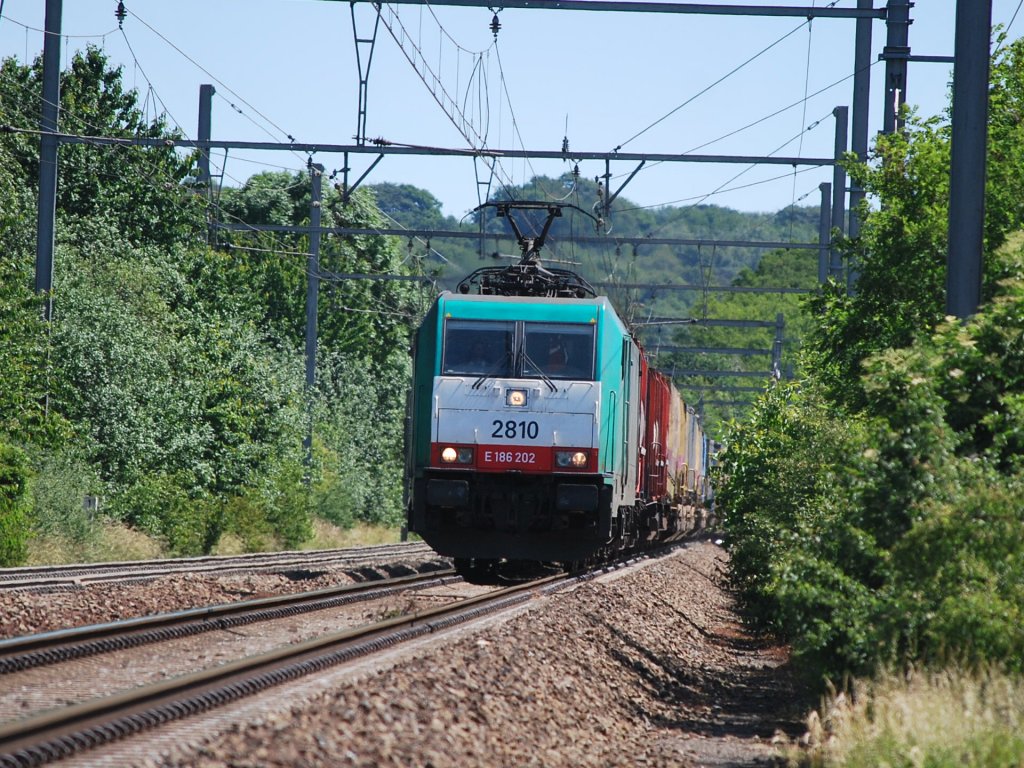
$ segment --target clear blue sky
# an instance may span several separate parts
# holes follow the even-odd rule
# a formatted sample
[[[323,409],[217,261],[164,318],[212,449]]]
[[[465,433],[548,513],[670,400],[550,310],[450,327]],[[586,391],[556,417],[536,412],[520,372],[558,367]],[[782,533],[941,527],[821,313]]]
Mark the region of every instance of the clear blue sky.
[[[618,146],[633,152],[830,156],[834,138],[833,107],[852,103],[852,79],[800,101],[853,74],[853,21],[673,15],[504,10],[496,47],[489,26],[493,14],[486,9],[394,6],[393,26],[411,56],[417,47],[430,70],[491,148],[560,149],[565,135],[576,150],[609,151]],[[200,83],[215,84],[213,138],[224,140],[285,140],[288,134],[303,142],[351,143],[356,129],[358,80],[349,3],[314,0],[129,0],[123,32],[118,30],[114,0],[64,0],[64,57],[90,42],[103,47],[152,112],[163,109],[188,137],[195,138]],[[819,182],[832,180],[829,168],[795,174],[791,167],[687,164],[662,164],[642,171],[622,194],[642,206],[703,201],[749,211],[774,211],[793,203],[816,204]],[[381,25],[370,71],[367,134],[403,143],[463,148],[469,145],[435,101],[387,29]],[[429,189],[442,201],[446,213],[461,216],[478,203],[476,175],[469,159],[386,157],[367,180],[409,183]],[[43,0],[3,0],[0,22],[0,55],[33,58],[42,51]],[[955,0],[917,0],[909,39],[914,54],[952,55]],[[303,154],[236,151],[214,158],[231,186],[266,168],[301,169],[307,158]],[[926,115],[945,109],[949,65],[910,64],[907,99]],[[536,173],[556,176],[570,169],[564,162],[503,162],[499,173],[507,181],[522,183]],[[872,68],[872,133],[881,126],[882,63]],[[1021,0],[994,0],[993,23],[1008,24],[1020,8]],[[357,8],[361,36],[371,31],[373,7],[362,2]],[[884,23],[874,23],[872,61],[885,43]],[[701,146],[796,103],[773,118],[721,141]],[[745,4],[823,6],[824,2],[746,0]],[[342,167],[342,156],[321,154],[314,158],[330,171]],[[591,178],[604,172],[603,162],[582,162],[581,173]],[[362,173],[371,158],[356,156],[352,161],[354,177]],[[1024,11],[1009,30],[1011,39],[1024,34]],[[617,161],[611,171],[623,178],[634,165]],[[681,108],[646,132],[640,133],[677,107]],[[702,94],[703,90],[739,67],[738,71]],[[840,7],[854,7],[856,0],[839,0]]]

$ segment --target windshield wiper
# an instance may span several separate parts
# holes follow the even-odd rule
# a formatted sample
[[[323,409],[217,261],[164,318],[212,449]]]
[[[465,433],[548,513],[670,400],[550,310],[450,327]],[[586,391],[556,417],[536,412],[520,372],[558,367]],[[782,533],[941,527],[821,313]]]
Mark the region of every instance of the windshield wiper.
[[[487,379],[495,375],[509,360],[512,354],[511,351],[507,350],[503,357],[498,360],[489,370],[478,378],[474,383],[471,388],[475,390],[479,388]]]
[[[530,365],[536,370],[540,377],[552,392],[557,392],[557,387],[549,377],[548,377],[537,363],[532,360],[526,352],[524,347],[521,352],[524,362]],[[525,364],[524,366],[524,374],[525,372]]]

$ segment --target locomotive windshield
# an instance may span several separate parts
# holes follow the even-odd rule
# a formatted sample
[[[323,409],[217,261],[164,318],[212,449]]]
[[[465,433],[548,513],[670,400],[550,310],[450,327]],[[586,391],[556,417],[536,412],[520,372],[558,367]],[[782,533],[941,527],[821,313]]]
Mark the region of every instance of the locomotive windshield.
[[[594,356],[595,326],[581,324],[467,320],[448,319],[445,325],[442,374],[576,380],[592,380],[594,376]]]
[[[524,354],[522,376],[527,377],[544,376],[555,379],[589,380],[593,378],[594,368],[594,326],[559,323],[528,323],[524,324]]]
[[[446,321],[442,373],[446,375],[510,376],[511,369],[515,324],[510,322],[455,320]]]

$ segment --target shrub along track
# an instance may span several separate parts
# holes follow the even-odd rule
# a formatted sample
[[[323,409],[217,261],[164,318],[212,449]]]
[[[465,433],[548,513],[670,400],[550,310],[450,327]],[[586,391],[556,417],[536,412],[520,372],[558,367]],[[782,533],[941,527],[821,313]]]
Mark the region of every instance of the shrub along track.
[[[188,715],[199,713],[294,679],[421,637],[531,600],[534,596],[552,594],[583,579],[562,574],[497,590],[407,616],[401,616],[289,645],[210,669],[92,700],[0,725],[0,767],[21,768],[47,763]]]

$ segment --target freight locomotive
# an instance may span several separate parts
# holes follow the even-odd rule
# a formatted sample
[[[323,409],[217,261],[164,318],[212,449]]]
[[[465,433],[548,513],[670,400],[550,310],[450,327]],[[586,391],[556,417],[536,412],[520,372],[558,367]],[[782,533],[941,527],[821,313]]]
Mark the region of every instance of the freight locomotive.
[[[609,302],[574,272],[542,266],[538,253],[563,206],[530,202],[494,203],[499,216],[508,218],[524,254],[516,265],[479,269],[436,299],[414,336],[414,369],[406,431],[406,494],[409,527],[440,554],[452,557],[462,573],[481,575],[502,561],[541,561],[575,565],[619,551],[679,537],[700,522],[709,447],[696,412],[684,403],[668,377],[651,367],[642,349]],[[539,208],[548,214],[539,237],[523,236],[514,213]]]

